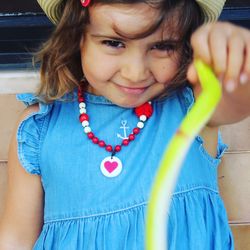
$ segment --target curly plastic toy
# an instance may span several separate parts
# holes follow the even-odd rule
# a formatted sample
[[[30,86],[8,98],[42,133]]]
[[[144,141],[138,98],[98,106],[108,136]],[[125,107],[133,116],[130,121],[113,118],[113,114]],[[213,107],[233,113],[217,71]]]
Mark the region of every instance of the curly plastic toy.
[[[221,98],[222,92],[221,85],[212,71],[209,67],[199,60],[195,60],[195,65],[202,88],[202,91],[189,113],[183,120],[179,128],[172,139],[164,154],[152,188],[148,207],[146,225],[146,250],[167,250],[167,228],[166,224],[171,200],[171,195],[174,190],[175,184],[183,161],[193,140],[212,115]]]

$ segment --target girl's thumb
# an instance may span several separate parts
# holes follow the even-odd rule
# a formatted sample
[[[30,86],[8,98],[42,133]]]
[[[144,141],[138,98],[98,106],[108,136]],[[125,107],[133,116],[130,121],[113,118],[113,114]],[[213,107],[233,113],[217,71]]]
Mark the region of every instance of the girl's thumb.
[[[188,68],[187,73],[187,77],[188,81],[192,84],[190,85],[197,85],[199,82],[197,73],[195,68],[194,63],[191,63]]]

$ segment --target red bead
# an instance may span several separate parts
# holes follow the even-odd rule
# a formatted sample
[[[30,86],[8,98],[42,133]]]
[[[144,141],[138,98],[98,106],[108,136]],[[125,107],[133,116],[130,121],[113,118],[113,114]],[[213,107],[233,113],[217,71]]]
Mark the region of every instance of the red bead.
[[[89,139],[95,138],[94,137],[94,136],[93,132],[89,132],[87,135]]]
[[[129,144],[129,140],[128,139],[124,139],[122,142],[123,145],[127,146]]]
[[[153,109],[152,105],[148,103],[146,103],[142,104],[142,105],[135,108],[135,112],[138,118],[139,117],[142,115],[144,115],[148,118],[152,115],[153,111]]]
[[[84,113],[80,115],[79,118],[80,122],[82,123],[84,121],[89,121],[89,118],[87,114]]]
[[[135,139],[135,135],[131,134],[129,136],[129,140],[132,141]]]
[[[112,152],[113,149],[111,145],[107,145],[105,149],[109,152]]]
[[[115,147],[115,152],[117,152],[121,151],[121,147],[122,146],[118,145],[116,146]]]
[[[99,140],[97,137],[93,137],[92,140],[94,144],[98,144]]]
[[[80,103],[85,101],[83,97],[79,97],[78,100],[79,104]]]
[[[102,147],[106,146],[105,142],[101,140],[101,142],[100,140],[98,144],[101,148]]]
[[[79,85],[78,90],[80,93],[84,93],[85,91],[85,87],[84,86],[80,86]]]
[[[140,130],[139,128],[134,128],[133,131],[134,134],[139,134]]]

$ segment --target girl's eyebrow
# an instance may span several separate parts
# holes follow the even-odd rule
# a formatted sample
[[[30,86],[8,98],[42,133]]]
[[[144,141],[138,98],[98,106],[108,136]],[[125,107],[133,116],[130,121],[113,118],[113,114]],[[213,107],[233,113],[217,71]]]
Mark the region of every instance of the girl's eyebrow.
[[[167,38],[165,39],[164,39],[152,42],[149,43],[149,47],[150,47],[157,44],[162,44],[177,45],[177,46],[182,43],[181,42],[179,39],[168,38],[170,39]]]
[[[93,33],[89,35],[95,38],[104,38],[114,40],[125,41],[130,40],[134,40],[136,39],[131,39],[125,38],[121,36],[117,35],[118,36],[109,35],[98,33]],[[180,40],[179,39],[167,38],[165,39],[157,40],[149,43],[149,45],[161,44],[165,43],[172,44],[179,44],[180,42]]]
[[[164,39],[152,42],[152,44],[165,43],[172,43],[173,44],[178,43],[181,41],[179,39],[167,38],[165,39]]]
[[[90,34],[91,37],[98,38],[104,38],[114,40],[124,41],[129,39],[122,37],[118,35],[114,36],[113,35],[109,35],[98,33],[94,33]]]

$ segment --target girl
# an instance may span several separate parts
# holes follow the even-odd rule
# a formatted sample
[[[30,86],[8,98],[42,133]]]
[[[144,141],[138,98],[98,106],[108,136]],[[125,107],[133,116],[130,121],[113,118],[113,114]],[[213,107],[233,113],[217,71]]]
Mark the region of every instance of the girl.
[[[249,115],[250,93],[250,32],[228,23],[209,23],[194,31],[201,24],[217,19],[225,1],[185,0],[174,1],[158,0],[105,0],[80,1],[76,0],[39,0],[40,5],[57,26],[54,32],[39,54],[41,62],[41,85],[36,95],[19,95],[18,98],[29,105],[22,115],[11,143],[9,155],[7,200],[0,228],[0,249],[54,249],[65,250],[77,249],[137,250],[144,249],[144,233],[145,213],[150,189],[165,146],[192,105],[200,89],[192,61],[192,53],[210,65],[221,80],[224,90],[223,98],[212,119],[193,143],[181,171],[172,200],[168,226],[168,247],[175,250],[190,249],[233,249],[233,241],[223,203],[218,193],[217,178],[217,166],[226,147],[218,134],[218,125],[239,121]]]

